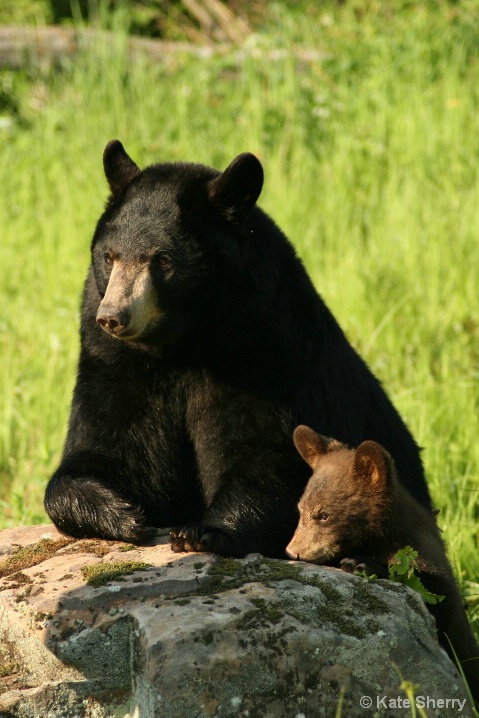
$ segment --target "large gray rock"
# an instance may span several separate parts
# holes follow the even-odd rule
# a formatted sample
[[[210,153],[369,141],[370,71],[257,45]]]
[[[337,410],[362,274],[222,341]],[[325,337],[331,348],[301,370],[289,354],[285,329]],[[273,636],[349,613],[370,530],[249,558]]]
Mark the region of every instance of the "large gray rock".
[[[436,641],[434,624],[422,601],[410,589],[384,581],[372,582],[331,569],[306,564],[272,560],[254,554],[241,561],[200,554],[177,555],[171,552],[166,537],[157,539],[156,545],[139,548],[107,541],[70,541],[50,526],[0,531],[0,715],[15,718],[256,718],[308,718],[333,717],[342,694],[342,716],[409,716],[402,680],[415,682],[415,695],[429,700],[425,715],[443,717],[473,716],[457,671]]]

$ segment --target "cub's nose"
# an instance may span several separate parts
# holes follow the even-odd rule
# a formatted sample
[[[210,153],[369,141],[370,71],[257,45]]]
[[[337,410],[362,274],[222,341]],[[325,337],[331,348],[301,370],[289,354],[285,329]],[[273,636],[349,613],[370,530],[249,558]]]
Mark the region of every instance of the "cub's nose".
[[[129,318],[126,312],[113,312],[106,307],[103,309],[98,311],[96,319],[99,326],[107,332],[114,335],[119,335],[126,327],[129,321]]]
[[[299,554],[295,551],[290,549],[289,544],[287,548],[286,546],[285,552],[288,557],[289,558],[295,560],[300,560],[300,558]]]

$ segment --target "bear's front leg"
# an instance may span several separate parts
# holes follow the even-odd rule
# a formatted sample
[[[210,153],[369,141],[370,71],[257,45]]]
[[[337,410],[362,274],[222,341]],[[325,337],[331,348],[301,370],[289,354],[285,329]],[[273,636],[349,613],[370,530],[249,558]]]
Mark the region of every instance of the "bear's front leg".
[[[226,556],[242,557],[249,553],[257,552],[270,557],[283,558],[285,549],[293,534],[298,521],[297,504],[307,480],[309,469],[294,447],[292,435],[295,422],[289,410],[279,405],[221,383],[205,373],[201,376],[195,375],[196,382],[188,395],[187,428],[194,447],[198,476],[204,498],[205,510],[197,523],[177,526],[172,533],[172,547],[174,551],[207,550]]]
[[[210,501],[200,522],[177,527],[172,530],[172,548],[175,552],[190,551],[210,551],[224,556],[243,557],[249,553],[259,553],[270,557],[283,558],[286,546],[294,532],[297,522],[297,503],[306,479],[298,487],[298,477],[302,477],[303,465],[297,465],[294,452],[291,461],[280,455],[280,463],[272,457],[278,457],[278,452],[266,447],[262,451],[255,450],[256,457],[249,456],[247,463],[239,461],[222,474],[219,481],[220,487]]]

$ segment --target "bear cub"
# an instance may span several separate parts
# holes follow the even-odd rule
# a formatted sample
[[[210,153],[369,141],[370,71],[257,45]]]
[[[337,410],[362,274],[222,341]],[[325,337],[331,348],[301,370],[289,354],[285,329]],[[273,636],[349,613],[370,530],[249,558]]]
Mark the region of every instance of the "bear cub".
[[[436,620],[439,641],[453,660],[458,660],[475,701],[479,703],[479,649],[468,621],[439,530],[432,512],[421,506],[398,481],[393,459],[381,445],[373,441],[364,441],[355,451],[336,440],[325,438],[306,426],[298,426],[294,433],[294,443],[299,453],[314,471],[298,504],[300,515],[299,523],[286,551],[289,558],[334,566],[350,571],[356,566],[363,565],[369,574],[375,573],[381,578],[388,578],[388,561],[401,549],[409,545],[418,552],[417,562],[422,583],[430,592],[445,596],[442,602],[426,605]]]

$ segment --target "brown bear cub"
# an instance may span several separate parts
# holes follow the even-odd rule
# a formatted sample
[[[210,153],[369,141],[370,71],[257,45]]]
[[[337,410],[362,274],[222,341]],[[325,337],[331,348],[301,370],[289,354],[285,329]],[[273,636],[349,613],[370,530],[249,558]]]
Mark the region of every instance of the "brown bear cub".
[[[436,521],[432,513],[420,505],[398,481],[392,458],[381,445],[373,441],[364,441],[355,451],[335,440],[327,439],[306,426],[298,426],[294,433],[294,442],[298,451],[314,471],[298,504],[300,515],[298,527],[285,552],[290,558],[339,567],[349,571],[356,566],[362,565],[367,573],[375,573],[381,578],[388,578],[388,561],[401,549],[411,545],[418,554],[417,563],[423,585],[432,593],[445,596],[444,601],[427,606],[436,619],[439,641],[454,661],[457,656],[476,704],[479,704],[479,648],[467,619],[463,605]]]

